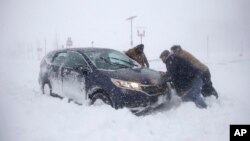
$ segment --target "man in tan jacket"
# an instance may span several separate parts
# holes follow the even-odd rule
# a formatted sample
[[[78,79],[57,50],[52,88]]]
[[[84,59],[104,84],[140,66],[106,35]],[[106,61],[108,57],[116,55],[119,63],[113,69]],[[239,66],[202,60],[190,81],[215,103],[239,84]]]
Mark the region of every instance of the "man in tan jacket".
[[[182,49],[180,45],[175,45],[171,47],[171,50],[173,54],[182,58],[189,62],[196,68],[200,71],[203,82],[202,88],[201,92],[204,97],[210,96],[213,95],[217,98],[218,98],[218,94],[214,87],[213,86],[211,80],[211,76],[210,72],[208,68],[205,64],[202,63],[190,53]]]
[[[149,68],[149,64],[147,59],[144,53],[144,45],[142,44],[137,45],[136,47],[132,48],[125,52],[126,55],[132,59],[136,61],[141,65],[144,67],[145,67]]]

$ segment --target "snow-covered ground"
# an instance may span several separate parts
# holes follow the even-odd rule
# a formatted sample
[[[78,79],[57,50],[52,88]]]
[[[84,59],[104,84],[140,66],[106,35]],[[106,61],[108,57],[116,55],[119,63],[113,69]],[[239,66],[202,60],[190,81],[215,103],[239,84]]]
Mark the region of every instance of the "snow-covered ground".
[[[203,61],[209,66],[212,76],[212,81],[219,94],[219,99],[217,100],[213,97],[205,98],[209,106],[207,110],[199,109],[192,103],[180,103],[179,99],[176,97],[169,103],[147,115],[143,116],[135,116],[126,109],[116,110],[104,105],[102,106],[81,106],[58,99],[42,95],[39,90],[38,81],[39,62],[35,61],[19,60],[5,60],[1,59],[0,66],[0,141],[84,141],[180,141],[229,141],[229,124],[250,124],[250,101],[249,87],[250,81],[250,57],[237,57],[239,58],[221,59],[208,59]],[[158,70],[165,70],[164,65],[158,60],[150,62],[152,67]]]

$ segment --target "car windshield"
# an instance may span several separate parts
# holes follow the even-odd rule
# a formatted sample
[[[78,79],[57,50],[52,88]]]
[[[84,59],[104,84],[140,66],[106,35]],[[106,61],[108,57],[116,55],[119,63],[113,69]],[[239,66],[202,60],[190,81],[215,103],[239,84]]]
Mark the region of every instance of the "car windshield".
[[[128,57],[124,54],[117,51],[111,50],[96,50],[94,51],[89,51],[84,53],[88,56],[88,57],[94,64],[97,68],[97,69],[114,70],[128,68],[139,67],[140,65],[136,62]]]

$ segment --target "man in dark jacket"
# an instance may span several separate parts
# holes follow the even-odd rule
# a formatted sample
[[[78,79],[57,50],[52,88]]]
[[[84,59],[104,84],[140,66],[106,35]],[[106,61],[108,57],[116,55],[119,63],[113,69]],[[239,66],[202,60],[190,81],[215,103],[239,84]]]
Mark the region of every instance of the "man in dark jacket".
[[[207,104],[204,101],[200,94],[201,90],[202,82],[202,80],[198,69],[192,66],[189,62],[184,59],[172,54],[167,50],[166,50],[161,53],[160,57],[162,60],[166,65],[167,70],[166,74],[163,79],[165,79],[165,82],[172,82],[178,95],[182,98],[183,101],[191,101],[195,103],[197,107],[202,108],[207,108]]]
[[[147,59],[144,53],[144,45],[142,44],[137,45],[136,47],[132,48],[125,52],[126,55],[132,59],[136,61],[141,65],[144,67],[145,67],[149,68],[149,64]]]
[[[182,49],[180,45],[175,45],[171,47],[171,50],[175,55],[180,57],[191,63],[192,65],[200,71],[203,82],[202,88],[201,92],[204,97],[210,96],[213,95],[217,98],[218,98],[218,94],[214,87],[213,87],[211,79],[211,75],[209,70],[207,66],[199,61],[199,60],[190,53]]]

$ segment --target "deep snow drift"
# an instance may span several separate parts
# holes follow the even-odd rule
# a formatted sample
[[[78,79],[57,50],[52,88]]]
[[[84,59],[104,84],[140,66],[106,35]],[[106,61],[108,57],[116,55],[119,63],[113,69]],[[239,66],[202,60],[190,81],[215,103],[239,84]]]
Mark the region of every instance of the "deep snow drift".
[[[38,81],[39,62],[35,61],[20,60],[8,61],[1,59],[0,76],[0,141],[80,141],[84,140],[99,141],[173,141],[202,141],[217,141],[225,141],[229,140],[229,124],[250,124],[250,118],[249,101],[250,97],[249,93],[250,75],[250,57],[237,57],[239,58],[221,59],[207,59],[205,63],[209,66],[212,76],[212,81],[219,94],[219,99],[217,100],[213,97],[205,98],[209,106],[207,110],[197,109],[193,103],[181,103],[177,96],[171,102],[156,110],[147,115],[138,117],[130,113],[127,109],[115,110],[107,106],[81,106],[58,99],[42,95],[39,90]],[[150,65],[157,70],[165,70],[164,65],[158,60],[150,62]]]

